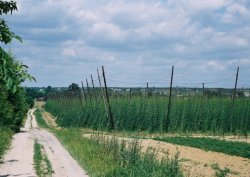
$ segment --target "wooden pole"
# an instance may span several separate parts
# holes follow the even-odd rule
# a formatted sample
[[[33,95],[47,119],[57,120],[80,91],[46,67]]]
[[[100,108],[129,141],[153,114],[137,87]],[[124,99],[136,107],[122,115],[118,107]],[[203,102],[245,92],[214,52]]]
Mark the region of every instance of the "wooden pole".
[[[171,122],[170,121],[170,116],[169,118],[170,114],[171,104],[172,90],[173,78],[174,70],[174,66],[172,66],[171,79],[170,85],[169,98],[167,111],[166,120],[166,131],[168,132],[169,131],[169,127]]]
[[[95,100],[97,104],[97,98],[95,94],[95,88],[93,78],[91,74],[91,79],[93,91],[92,94],[93,92],[93,96],[95,99]]]
[[[234,122],[234,115],[235,103],[236,95],[237,87],[238,77],[239,71],[239,67],[237,67],[237,71],[236,75],[235,84],[233,96],[233,98],[232,102],[233,100],[232,107],[233,105],[231,119],[230,129],[233,133],[234,130],[233,128]]]
[[[106,113],[107,118],[109,118],[109,115],[107,107],[104,93],[103,88],[101,82],[99,71],[97,68],[97,70],[98,78],[100,87],[103,100]]]
[[[129,92],[129,97],[131,101],[132,93],[132,89],[130,87]]]
[[[146,92],[145,96],[148,97],[148,81],[146,84]]]
[[[87,90],[89,97],[90,101],[92,101],[92,97],[90,91],[88,81],[88,79],[86,77]]]
[[[108,105],[109,118],[110,120],[110,125],[109,129],[114,130],[114,128],[115,124],[114,126],[113,114],[112,113],[110,104],[109,99],[107,87],[105,75],[104,67],[102,65],[102,70],[104,82],[105,91],[107,103]]]
[[[75,87],[75,92],[78,92],[78,95],[81,106],[82,110],[82,113],[84,113],[84,109],[82,97],[80,88],[78,87],[79,88],[78,91]]]
[[[202,84],[202,93],[204,97],[205,95],[205,86],[203,82]]]
[[[81,81],[82,89],[84,97],[85,102],[86,101],[86,97],[84,88],[83,81]]]
[[[239,71],[239,67],[237,67],[237,71],[236,75],[235,84],[233,98],[233,109],[235,105],[235,101],[237,88],[238,77]]]

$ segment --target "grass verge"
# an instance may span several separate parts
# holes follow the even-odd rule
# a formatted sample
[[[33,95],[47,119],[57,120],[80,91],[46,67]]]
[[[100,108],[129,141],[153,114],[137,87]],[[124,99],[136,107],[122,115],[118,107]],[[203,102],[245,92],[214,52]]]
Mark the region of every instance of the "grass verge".
[[[9,147],[10,146],[13,133],[10,129],[1,128],[0,126],[0,159],[2,159],[5,152]]]
[[[39,127],[44,128],[50,128],[46,122],[43,118],[41,111],[41,108],[37,108],[34,113],[34,114],[36,118],[37,124],[38,122]]]
[[[249,143],[239,142],[233,142],[222,140],[215,139],[211,138],[203,138],[185,137],[166,137],[162,138],[153,138],[156,140],[167,142],[174,144],[188,146],[198,148],[205,150],[213,151],[217,152],[221,152],[226,154],[239,156],[241,157],[250,158],[250,145]]]
[[[82,130],[73,128],[71,129],[54,130],[54,132],[70,153],[81,165],[85,169],[93,176],[104,176],[108,177],[115,176],[128,176],[135,177],[139,176],[150,177],[162,177],[164,176],[179,177],[183,176],[179,166],[178,153],[175,158],[171,159],[167,157],[161,160],[158,160],[154,151],[148,151],[142,155],[140,152],[140,147],[137,141],[128,144],[125,142],[120,142],[115,138],[108,140],[107,139],[103,141],[103,138],[93,137],[89,139],[82,136]]]
[[[52,167],[50,161],[49,161],[47,156],[44,151],[43,146],[36,141],[35,140],[34,149],[34,158],[36,174],[39,176],[37,177],[51,177],[53,172]]]

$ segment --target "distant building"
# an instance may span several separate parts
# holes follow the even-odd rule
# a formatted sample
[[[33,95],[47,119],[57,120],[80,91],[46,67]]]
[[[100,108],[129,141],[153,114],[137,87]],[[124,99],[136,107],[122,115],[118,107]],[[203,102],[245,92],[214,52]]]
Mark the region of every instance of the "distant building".
[[[36,101],[44,101],[46,99],[43,97],[40,97],[36,98]]]
[[[250,92],[248,91],[244,91],[244,96],[246,97],[250,97]]]

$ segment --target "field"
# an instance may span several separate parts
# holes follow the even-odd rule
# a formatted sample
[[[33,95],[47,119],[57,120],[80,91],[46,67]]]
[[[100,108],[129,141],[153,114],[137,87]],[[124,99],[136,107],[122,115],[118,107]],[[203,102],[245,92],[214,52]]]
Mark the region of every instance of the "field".
[[[140,151],[145,152],[153,152],[154,154],[150,156],[158,159],[165,158],[170,158],[174,159],[175,155],[178,154],[178,158],[174,166],[179,166],[184,176],[244,176],[248,177],[248,170],[250,166],[249,153],[249,144],[228,141],[218,140],[218,136],[209,136],[210,138],[191,137],[191,133],[187,138],[187,133],[179,133],[179,135],[171,133],[162,133],[157,132],[153,133],[133,131],[110,131],[100,130],[96,131],[92,129],[80,128],[73,127],[63,128],[56,128],[54,132],[69,151],[88,172],[94,176],[101,176],[105,174],[115,174],[112,167],[116,166],[115,169],[122,169],[126,171],[133,170],[119,167],[120,161],[124,154],[119,148],[121,142],[133,142],[137,141],[140,146]],[[142,174],[147,167],[148,166],[140,161],[140,166],[136,166],[136,170],[142,170],[144,171],[138,172]],[[43,119],[48,120],[53,119],[53,116],[42,111]],[[109,164],[109,168],[105,167],[106,170],[102,169],[103,164]],[[243,140],[244,142],[246,137],[239,139],[235,137],[235,141]],[[120,173],[116,176],[128,176],[128,174]],[[226,139],[231,136],[224,135],[225,140]],[[149,162],[153,167],[154,162]],[[159,166],[154,168],[160,170]],[[104,143],[99,144],[100,140]],[[136,158],[139,162],[141,159]],[[133,177],[137,175],[129,175]],[[200,133],[199,136],[203,136]],[[127,168],[131,168],[128,165]]]
[[[107,106],[98,92],[93,90],[93,91],[83,97],[79,91],[73,93],[69,92],[58,93],[48,98],[45,108],[55,116],[57,117],[57,123],[63,127],[80,127],[91,128],[97,130],[113,129],[119,131],[137,131],[160,132],[175,132],[184,133],[189,132],[217,134],[237,134],[246,136],[250,129],[250,123],[249,119],[250,115],[250,99],[244,98],[237,98],[233,104],[231,98],[223,97],[207,97],[199,96],[177,97],[172,98],[169,113],[167,109],[169,105],[168,97],[164,96],[153,96],[149,97],[141,96],[109,96],[110,103],[111,117],[107,110]]]
[[[231,97],[225,96],[187,95],[179,97],[174,95],[170,100],[168,96],[160,95],[149,95],[141,93],[132,95],[131,93],[119,94],[113,92],[109,88],[109,105],[107,102],[107,95],[103,97],[101,89],[96,88],[88,91],[83,94],[83,90],[71,90],[54,93],[49,96],[45,105],[45,109],[56,117],[56,123],[61,127],[70,128],[72,132],[76,129],[84,131],[78,134],[84,134],[86,128],[90,133],[89,138],[93,139],[93,134],[105,133],[105,137],[114,136],[119,137],[121,141],[128,138],[132,138],[139,139],[140,144],[145,151],[152,148],[158,158],[170,155],[172,158],[176,153],[180,153],[180,157],[178,161],[185,176],[247,176],[250,163],[249,159],[250,151],[250,147],[247,140],[250,129],[250,99],[242,97],[237,97],[234,101]],[[235,140],[244,142],[234,142],[228,141],[228,136],[234,136]],[[74,142],[68,141],[69,147],[69,151],[72,151]],[[75,151],[75,156],[82,154]],[[58,130],[60,138],[64,139],[60,134]],[[67,133],[63,136],[67,136],[71,133]],[[240,137],[239,140],[236,137]]]

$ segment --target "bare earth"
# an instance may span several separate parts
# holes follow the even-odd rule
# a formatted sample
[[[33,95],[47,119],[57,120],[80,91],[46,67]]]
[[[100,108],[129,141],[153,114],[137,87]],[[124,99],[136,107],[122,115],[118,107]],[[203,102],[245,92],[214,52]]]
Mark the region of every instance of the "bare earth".
[[[25,126],[20,133],[16,134],[13,139],[12,146],[8,153],[6,154],[3,162],[0,166],[0,177],[12,177],[16,176],[21,177],[32,177],[36,176],[33,163],[34,146],[34,140],[37,139],[39,143],[43,145],[46,153],[52,165],[54,172],[53,177],[87,177],[87,174],[70,155],[64,148],[56,138],[53,134],[45,130],[38,128],[36,121],[33,115],[34,109],[29,111],[27,120],[26,121]]]

